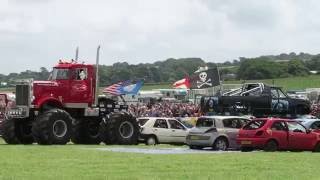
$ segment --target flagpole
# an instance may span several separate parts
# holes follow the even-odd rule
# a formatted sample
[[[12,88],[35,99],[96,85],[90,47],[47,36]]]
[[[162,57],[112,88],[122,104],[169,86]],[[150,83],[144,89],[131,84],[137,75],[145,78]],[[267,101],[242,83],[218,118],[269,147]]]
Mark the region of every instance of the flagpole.
[[[219,85],[220,83],[219,87],[220,85],[220,89],[219,89],[221,96],[222,94],[222,92],[223,88],[222,90],[223,83],[221,81],[220,76],[220,72],[218,66],[216,66],[218,73]],[[223,81],[223,80],[222,79],[222,81]]]

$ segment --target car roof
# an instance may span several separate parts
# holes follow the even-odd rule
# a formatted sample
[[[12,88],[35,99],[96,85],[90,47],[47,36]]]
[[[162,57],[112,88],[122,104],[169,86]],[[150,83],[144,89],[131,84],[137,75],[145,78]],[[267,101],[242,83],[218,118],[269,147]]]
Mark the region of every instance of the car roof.
[[[296,120],[290,119],[278,118],[274,118],[270,117],[272,118],[257,118],[253,119],[253,121],[258,120],[273,121],[281,121],[294,122],[298,122]]]
[[[172,117],[173,118],[169,117],[140,117],[136,119],[151,119],[149,120],[156,119],[173,119],[178,120],[176,118]]]
[[[249,117],[243,116],[227,116],[216,115],[212,116],[202,116],[198,118],[206,118],[211,119],[209,118],[214,119],[225,119],[236,118],[251,119]]]
[[[303,121],[300,123],[311,123],[315,122],[320,121],[320,119],[309,119],[307,120],[297,120],[299,121]]]

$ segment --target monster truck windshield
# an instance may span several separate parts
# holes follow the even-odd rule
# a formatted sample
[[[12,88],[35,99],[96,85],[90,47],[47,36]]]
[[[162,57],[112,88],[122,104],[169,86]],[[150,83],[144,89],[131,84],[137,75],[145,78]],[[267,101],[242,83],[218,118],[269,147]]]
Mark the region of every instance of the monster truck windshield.
[[[51,77],[50,76],[49,80],[65,80],[69,79],[69,69],[55,68],[54,67]]]
[[[286,98],[287,96],[283,93],[281,89],[275,88],[271,88],[271,94],[272,98]]]
[[[279,98],[286,98],[287,96],[283,93],[281,89],[278,89],[279,94]]]

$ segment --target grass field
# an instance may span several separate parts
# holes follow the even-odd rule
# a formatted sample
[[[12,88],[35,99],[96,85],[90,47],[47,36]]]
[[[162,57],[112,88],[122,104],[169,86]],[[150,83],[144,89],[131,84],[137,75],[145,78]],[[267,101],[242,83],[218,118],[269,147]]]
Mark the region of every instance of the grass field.
[[[19,145],[5,145],[0,138],[0,179],[61,179],[128,179],[132,180],[137,179],[144,179],[148,180],[153,179],[179,179],[183,180],[188,179],[251,179],[319,179],[320,154],[308,152],[288,152],[266,153],[262,152],[244,153],[204,154],[166,155],[139,154],[129,153],[121,153],[95,150],[98,147],[115,147],[102,145],[98,146],[72,145],[59,146]],[[161,145],[155,148],[168,147],[172,147],[167,145]],[[135,147],[145,148],[144,144]]]
[[[263,82],[269,84],[273,84],[277,86],[283,87],[286,90],[301,90],[307,88],[320,88],[320,75],[309,75],[311,76],[301,77],[295,77],[285,78],[273,79],[257,80],[245,81],[248,82]],[[233,83],[238,84],[236,83],[241,83],[244,81],[228,81],[224,82],[227,84],[231,84]]]
[[[282,78],[274,79],[254,80],[248,80],[244,82],[248,82],[261,82],[272,85],[273,84],[277,86],[283,87],[286,90],[301,90],[307,88],[320,88],[320,75],[309,75],[311,76],[299,77]],[[172,88],[170,83],[166,83],[168,84],[150,85],[146,84],[143,88],[143,90],[159,89],[163,89]],[[244,81],[243,80],[237,81],[225,81],[222,83],[227,84],[239,84],[243,83]]]

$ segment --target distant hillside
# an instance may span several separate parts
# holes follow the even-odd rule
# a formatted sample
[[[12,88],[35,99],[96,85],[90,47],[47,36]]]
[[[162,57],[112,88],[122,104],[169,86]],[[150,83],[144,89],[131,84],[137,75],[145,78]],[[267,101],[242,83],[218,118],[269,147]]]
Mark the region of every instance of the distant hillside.
[[[117,82],[129,79],[135,80],[142,79],[147,83],[170,83],[183,78],[192,74],[198,67],[203,66],[214,67],[218,66],[222,79],[226,80],[249,79],[269,79],[282,77],[283,78],[297,76],[305,76],[310,74],[310,71],[315,72],[320,72],[320,55],[313,55],[306,53],[292,53],[286,54],[284,53],[279,55],[266,55],[254,58],[247,58],[243,57],[230,61],[226,61],[222,63],[212,62],[207,62],[200,58],[187,58],[175,59],[171,58],[163,61],[158,61],[154,63],[142,63],[134,65],[125,62],[121,63],[116,63],[110,66],[100,65],[100,85],[105,86]],[[17,79],[33,78],[36,80],[46,80],[51,72],[42,66],[38,72],[27,70],[20,73],[10,73],[8,76],[0,74],[0,82],[8,82],[9,87]]]
[[[318,55],[314,55],[306,53],[300,52],[302,53],[297,54],[293,52],[289,53],[290,54],[283,53],[279,55],[273,55],[259,56],[262,57],[267,58],[271,60],[297,60],[297,59],[305,61],[313,59],[315,56],[319,56]]]

